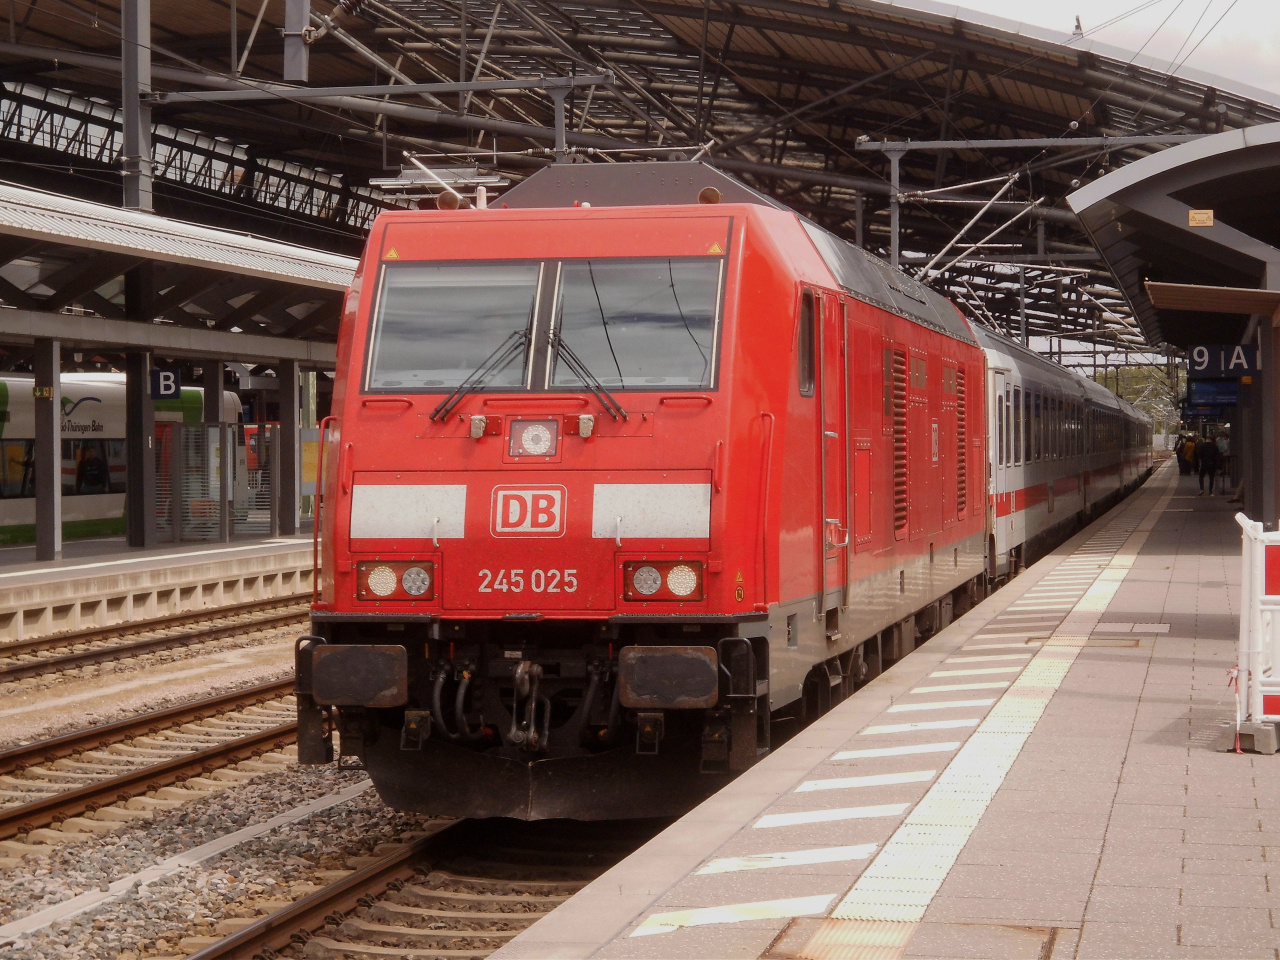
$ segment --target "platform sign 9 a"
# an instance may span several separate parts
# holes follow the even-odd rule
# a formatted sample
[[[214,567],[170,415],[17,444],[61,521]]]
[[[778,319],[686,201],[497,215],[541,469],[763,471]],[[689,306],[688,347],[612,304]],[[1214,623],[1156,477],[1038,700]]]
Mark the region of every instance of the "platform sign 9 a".
[[[1239,344],[1235,345],[1198,345],[1191,347],[1188,353],[1188,370],[1190,378],[1226,378],[1256,375],[1260,370],[1260,360],[1258,347],[1254,344]]]

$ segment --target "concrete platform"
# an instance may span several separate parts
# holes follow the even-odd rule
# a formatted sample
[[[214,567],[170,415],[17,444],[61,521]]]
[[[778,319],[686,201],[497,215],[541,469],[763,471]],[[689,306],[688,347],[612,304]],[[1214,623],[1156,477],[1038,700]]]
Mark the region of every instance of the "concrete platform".
[[[0,642],[35,638],[60,632],[81,630],[271,598],[309,595],[312,588],[312,541],[310,535],[220,544],[168,545],[145,550],[129,549],[113,538],[69,545],[62,560],[46,563],[26,562],[16,554],[0,567]]]
[[[1272,921],[1280,904],[1280,756],[1215,752],[1214,737],[1235,712],[1227,671],[1235,662],[1241,539],[1225,497],[1197,498],[1195,481],[1166,462],[1139,493],[1032,568],[492,956],[494,960],[546,958],[1028,958],[1277,957],[1280,936]]]

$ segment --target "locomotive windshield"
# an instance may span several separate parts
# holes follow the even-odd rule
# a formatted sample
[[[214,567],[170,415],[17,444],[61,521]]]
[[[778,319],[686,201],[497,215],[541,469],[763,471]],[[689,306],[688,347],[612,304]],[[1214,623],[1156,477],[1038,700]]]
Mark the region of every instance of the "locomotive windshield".
[[[563,267],[555,316],[559,335],[605,386],[622,389],[658,386],[704,388],[712,386],[712,356],[719,287],[720,259],[648,260],[566,262]],[[577,389],[584,384],[557,355],[552,369],[551,386]]]
[[[573,260],[560,262],[408,263],[384,265],[368,356],[367,391],[444,393],[468,382],[467,390],[577,390],[590,387],[580,374],[593,377],[610,390],[713,387],[723,261],[722,257]],[[504,351],[502,344],[518,333],[532,348]],[[566,355],[571,351],[581,363],[576,373]]]
[[[513,331],[528,329],[534,313],[541,265],[537,263],[417,264],[388,265],[384,275],[369,360],[368,389],[429,392],[454,387],[480,366]],[[523,354],[516,354],[504,368],[494,371],[488,382],[491,387],[511,389],[523,386]]]

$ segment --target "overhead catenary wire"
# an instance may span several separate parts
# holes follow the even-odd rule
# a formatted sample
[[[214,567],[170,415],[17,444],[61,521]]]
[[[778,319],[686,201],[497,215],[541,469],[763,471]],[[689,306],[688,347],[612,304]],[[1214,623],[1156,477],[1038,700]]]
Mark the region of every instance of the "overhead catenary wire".
[[[1007,178],[1004,184],[951,240],[921,269],[919,277],[923,281],[927,281],[930,269],[957,244],[967,231],[974,226],[977,222],[996,201],[1008,191],[1019,178],[1019,174],[1016,172]],[[969,249],[976,249],[977,245]]]

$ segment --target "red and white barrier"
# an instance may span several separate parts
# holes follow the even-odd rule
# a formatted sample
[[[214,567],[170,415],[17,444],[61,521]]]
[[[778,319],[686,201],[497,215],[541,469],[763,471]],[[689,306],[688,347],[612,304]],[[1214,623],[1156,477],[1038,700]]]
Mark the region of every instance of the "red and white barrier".
[[[1275,753],[1277,749],[1277,725],[1280,721],[1280,613],[1280,533],[1265,531],[1262,524],[1251,520],[1242,513],[1236,513],[1236,519],[1242,530],[1242,596],[1236,672],[1236,721],[1232,747],[1239,752],[1243,743],[1262,753]]]

